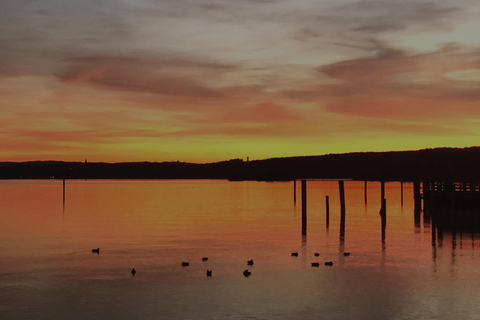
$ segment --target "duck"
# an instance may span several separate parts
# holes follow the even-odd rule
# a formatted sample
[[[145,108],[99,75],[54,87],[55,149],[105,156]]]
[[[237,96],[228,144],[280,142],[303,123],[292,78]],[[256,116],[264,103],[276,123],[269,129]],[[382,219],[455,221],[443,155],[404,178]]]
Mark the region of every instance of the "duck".
[[[208,261],[208,257],[204,257],[203,256],[202,261]]]
[[[311,266],[314,267],[319,267],[320,263],[319,265],[319,262],[315,262],[311,263]]]
[[[182,266],[189,266],[189,262],[182,262]]]
[[[131,271],[133,277],[134,275],[135,277],[136,271],[133,267]]]
[[[212,270],[207,270],[206,273],[207,278],[208,277],[212,277]]]
[[[350,252],[344,252],[343,255],[346,256],[350,256]]]
[[[253,266],[254,262],[252,258],[251,260],[247,261],[247,265],[252,266]]]
[[[314,253],[314,257],[315,256],[317,257],[321,255],[318,253]]]
[[[99,254],[100,249],[98,248],[96,249],[92,249],[92,253],[96,253]]]
[[[251,275],[251,273],[247,268],[243,273],[244,276],[247,277]]]
[[[298,252],[295,252],[291,253],[291,256],[297,257],[298,256]]]
[[[326,264],[324,265],[329,266],[333,266],[333,262],[331,261],[329,261],[324,263]]]

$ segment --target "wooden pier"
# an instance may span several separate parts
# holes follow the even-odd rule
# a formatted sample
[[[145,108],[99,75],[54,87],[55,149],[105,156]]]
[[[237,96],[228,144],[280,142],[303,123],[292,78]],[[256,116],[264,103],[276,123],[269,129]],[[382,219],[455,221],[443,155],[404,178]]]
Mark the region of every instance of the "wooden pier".
[[[415,212],[415,220],[422,210],[421,205],[423,201],[423,208],[424,220],[431,219],[433,225],[439,228],[453,229],[460,228],[466,228],[480,230],[480,181],[456,182],[446,180],[442,181],[438,181],[424,180],[419,188],[419,182],[414,182]]]

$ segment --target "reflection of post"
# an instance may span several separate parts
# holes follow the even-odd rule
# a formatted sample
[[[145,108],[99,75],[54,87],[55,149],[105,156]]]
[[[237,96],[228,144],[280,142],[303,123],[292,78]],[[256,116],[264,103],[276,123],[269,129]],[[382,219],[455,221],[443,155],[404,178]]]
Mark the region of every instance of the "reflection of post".
[[[329,196],[326,196],[326,227],[329,228]]]
[[[302,180],[301,182],[302,194],[302,235],[306,235],[307,223],[307,207],[306,180]]]
[[[364,201],[366,205],[367,203],[367,181],[364,181]]]
[[[294,202],[296,205],[296,178],[294,181]]]
[[[63,179],[63,204],[65,204],[65,179]]]
[[[380,211],[381,220],[382,234],[382,243],[386,242],[385,241],[385,237],[386,221],[386,199],[382,199],[382,205]]]
[[[340,237],[343,237],[345,232],[345,200],[344,185],[344,181],[338,181],[339,185],[340,200],[341,208],[341,214],[340,233]]]

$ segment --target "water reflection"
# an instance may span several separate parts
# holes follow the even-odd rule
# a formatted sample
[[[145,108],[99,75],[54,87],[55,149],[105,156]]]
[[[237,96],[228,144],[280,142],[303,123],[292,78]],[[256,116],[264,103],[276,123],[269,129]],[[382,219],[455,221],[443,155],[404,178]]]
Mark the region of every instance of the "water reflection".
[[[69,181],[69,219],[60,218],[59,212],[63,209],[59,197],[59,182],[37,182],[1,182],[0,258],[2,265],[0,276],[0,300],[5,302],[3,311],[9,319],[20,310],[30,317],[41,314],[46,318],[65,318],[72,309],[82,318],[94,317],[150,319],[154,317],[216,319],[232,317],[290,319],[302,307],[302,317],[312,319],[320,315],[333,319],[438,318],[438,309],[439,301],[450,301],[452,305],[441,313],[446,319],[459,313],[464,318],[475,318],[478,295],[474,295],[478,273],[473,250],[477,250],[474,233],[464,226],[451,229],[437,221],[430,230],[430,218],[415,212],[411,184],[405,183],[404,215],[401,210],[401,183],[388,183],[388,235],[382,233],[377,200],[366,206],[363,181],[345,181],[345,203],[348,208],[342,225],[341,205],[337,181],[309,181],[309,240],[300,232],[301,218],[291,206],[291,183],[241,183],[215,181]],[[256,261],[251,278],[242,277],[245,261],[253,257]],[[330,194],[331,227],[325,222],[323,198]],[[371,199],[379,199],[381,191],[378,184],[371,183],[368,190]],[[91,248],[105,248],[105,254],[91,256]],[[95,310],[95,301],[109,296],[108,302]],[[191,261],[188,270],[179,268],[181,261]],[[205,270],[214,270],[215,276],[207,281]],[[297,259],[290,257],[291,248],[302,256]],[[321,262],[319,268],[310,268],[315,259]],[[328,269],[321,263],[331,260],[334,265]],[[353,253],[347,259],[342,254],[346,249]],[[138,272],[134,278],[130,273],[133,266]],[[133,309],[137,310],[135,315],[122,313]],[[33,299],[39,303],[24,304]],[[208,262],[200,261],[206,254]],[[314,259],[313,252],[322,254]],[[43,304],[56,308],[42,308]],[[466,259],[468,252],[473,259]]]

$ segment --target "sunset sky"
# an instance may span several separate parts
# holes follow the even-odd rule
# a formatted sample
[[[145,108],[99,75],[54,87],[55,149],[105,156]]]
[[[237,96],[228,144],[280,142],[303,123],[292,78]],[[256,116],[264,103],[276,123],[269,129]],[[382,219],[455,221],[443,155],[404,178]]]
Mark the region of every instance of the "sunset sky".
[[[71,0],[0,0],[0,161],[49,160],[84,161],[169,161],[210,162],[233,158],[258,159],[273,157],[368,151],[381,151],[480,145],[480,0],[413,0],[358,1],[353,0]]]

